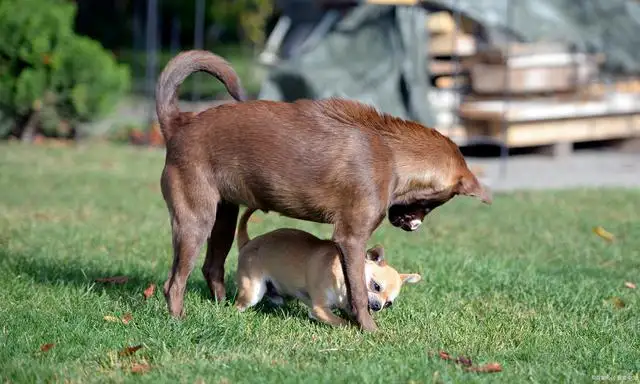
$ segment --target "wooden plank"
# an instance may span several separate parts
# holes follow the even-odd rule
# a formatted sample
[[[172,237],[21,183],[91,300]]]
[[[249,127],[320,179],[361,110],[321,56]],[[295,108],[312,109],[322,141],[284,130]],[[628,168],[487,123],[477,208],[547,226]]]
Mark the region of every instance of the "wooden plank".
[[[419,3],[419,0],[365,0],[365,3],[369,4],[386,5],[415,5]]]
[[[467,70],[461,64],[456,62],[452,60],[443,60],[433,59],[429,61],[429,75],[434,76],[440,76],[467,73]]]
[[[514,101],[510,102],[502,100],[467,102],[461,104],[459,111],[460,117],[471,120],[486,120],[501,121],[505,119],[510,122],[517,122],[594,117],[600,116],[622,114],[633,114],[640,113],[640,97],[632,94],[616,94],[610,97],[599,100],[568,102],[559,102],[555,100],[539,100],[534,102],[528,101]]]
[[[567,45],[559,43],[543,42],[538,43],[512,43],[485,48],[477,52],[474,58],[476,61],[488,64],[505,64],[510,59],[520,56],[542,55],[546,54],[569,53],[570,51]]]
[[[476,43],[475,39],[472,35],[460,33],[456,35],[446,34],[434,36],[429,39],[428,43],[428,51],[431,56],[468,56],[473,55],[476,51]]]
[[[590,56],[583,54],[555,53],[532,55],[509,58],[506,64],[493,64],[477,63],[470,68],[471,81],[474,92],[481,94],[502,94],[507,91],[511,94],[518,94],[572,91],[584,86],[596,75],[598,70],[596,62]]]
[[[640,137],[640,113],[629,115],[603,116],[587,118],[546,121],[536,121],[513,123],[507,125],[506,145],[511,148],[550,145],[560,143],[570,143]],[[467,129],[467,136],[485,136],[494,137],[497,141],[502,139],[501,131],[502,127],[499,122],[494,121],[484,124],[471,123],[465,125]]]
[[[456,143],[458,145],[463,145],[466,143],[468,135],[467,129],[463,126],[459,125],[453,125],[455,126],[450,126],[434,127],[437,131],[446,136]]]
[[[450,12],[446,11],[442,11],[429,14],[426,21],[426,28],[429,33],[433,35],[442,34],[453,34],[456,29],[456,23],[452,16]]]
[[[541,123],[519,123],[509,126],[507,133],[507,145],[511,147],[520,147],[572,142],[596,141],[640,136],[640,114],[635,115],[599,117],[587,119],[575,119]]]
[[[442,89],[452,89],[456,88],[463,87],[469,84],[468,77],[460,75],[462,76],[448,76],[438,77],[435,81],[436,87]]]

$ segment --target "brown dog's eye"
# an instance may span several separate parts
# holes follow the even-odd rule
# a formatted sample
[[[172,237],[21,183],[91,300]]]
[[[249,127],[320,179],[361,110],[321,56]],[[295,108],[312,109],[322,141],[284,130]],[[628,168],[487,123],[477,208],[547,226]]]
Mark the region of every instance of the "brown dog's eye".
[[[373,282],[373,287],[376,292],[380,292],[381,290],[381,288],[379,284],[375,282]]]

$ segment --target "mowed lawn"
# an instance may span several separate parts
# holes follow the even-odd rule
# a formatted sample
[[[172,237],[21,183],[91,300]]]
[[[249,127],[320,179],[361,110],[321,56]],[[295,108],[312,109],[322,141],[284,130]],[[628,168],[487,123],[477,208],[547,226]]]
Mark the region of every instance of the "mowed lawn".
[[[169,220],[158,185],[165,152],[92,143],[71,147],[1,144],[0,153],[0,376],[5,383],[70,382],[292,383],[563,382],[593,382],[593,375],[640,379],[640,289],[626,288],[625,281],[640,285],[640,190],[615,189],[499,194],[491,207],[470,199],[457,198],[435,211],[419,231],[408,234],[385,223],[369,242],[384,244],[388,261],[402,272],[421,272],[423,281],[405,288],[392,308],[375,316],[380,330],[372,335],[354,329],[335,329],[309,321],[303,306],[294,302],[279,310],[265,305],[239,315],[232,306],[212,304],[200,270],[202,254],[187,286],[185,321],[169,319],[161,289],[171,262]],[[249,228],[251,236],[285,226],[298,226],[324,238],[331,235],[331,227],[257,213]],[[498,373],[468,373],[461,366],[437,357],[440,350],[471,358],[474,364],[499,363],[503,370]],[[226,265],[229,298],[235,294],[233,279],[237,253],[234,247]],[[617,237],[611,244],[593,233],[592,228],[600,225]],[[127,284],[104,284],[93,280],[111,276],[127,276]],[[159,287],[147,301],[142,293],[153,282]],[[119,320],[129,313],[131,320],[126,324],[104,320],[107,315]],[[123,348],[143,345],[129,357],[120,355]],[[46,352],[40,351],[44,344],[55,344]]]

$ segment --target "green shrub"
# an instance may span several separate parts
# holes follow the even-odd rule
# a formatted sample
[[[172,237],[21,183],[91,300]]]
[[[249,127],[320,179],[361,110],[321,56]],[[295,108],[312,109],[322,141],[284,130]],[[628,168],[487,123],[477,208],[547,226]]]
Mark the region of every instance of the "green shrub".
[[[0,137],[6,136],[11,130],[20,134],[24,132],[28,121],[33,123],[38,130],[47,135],[56,136],[68,134],[77,123],[92,120],[106,114],[130,87],[130,73],[126,66],[117,64],[112,55],[97,42],[85,37],[76,35],[72,29],[76,9],[74,3],[61,0],[1,0],[0,5],[0,91]]]

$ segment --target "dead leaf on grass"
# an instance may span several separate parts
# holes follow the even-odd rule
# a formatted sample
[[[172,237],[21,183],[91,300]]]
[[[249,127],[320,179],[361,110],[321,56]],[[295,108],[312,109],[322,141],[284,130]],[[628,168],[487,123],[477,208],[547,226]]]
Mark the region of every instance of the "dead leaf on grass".
[[[615,240],[615,236],[611,233],[606,230],[601,226],[598,226],[593,228],[593,232],[600,237],[609,242],[613,242]]]
[[[121,319],[123,324],[128,324],[133,318],[131,313],[126,313]]]
[[[151,367],[149,364],[145,363],[134,363],[131,368],[131,372],[134,373],[138,374],[142,374],[146,373],[150,371]]]
[[[42,352],[47,352],[55,346],[55,343],[49,343],[41,345],[40,350]]]
[[[116,317],[109,315],[107,315],[103,317],[104,320],[108,322],[119,322],[119,319]]]
[[[453,361],[455,364],[459,364],[465,367],[465,371],[472,372],[485,373],[500,372],[502,369],[499,363],[490,363],[485,365],[477,366],[473,366],[471,358],[464,356],[459,356],[454,358],[448,353],[444,351],[439,351],[438,354],[441,359],[449,361]],[[429,351],[429,357],[433,357],[434,353]]]
[[[156,285],[152,283],[144,290],[143,294],[145,299],[149,299],[154,293]]]
[[[468,367],[472,366],[472,360],[469,358],[464,356],[460,356],[456,358],[455,362],[464,366],[466,366]]]
[[[95,279],[96,282],[105,283],[122,284],[126,284],[124,283],[128,282],[128,277],[124,276],[113,276],[115,277],[99,278]]]
[[[492,373],[501,372],[502,368],[500,364],[498,363],[489,363],[487,364],[478,366],[474,366],[465,368],[465,370],[469,372],[482,373]]]
[[[614,296],[611,300],[614,306],[619,309],[624,308],[626,304],[624,302],[620,297]]]
[[[136,345],[138,346],[133,346],[127,347],[120,351],[119,354],[121,356],[128,356],[132,355],[140,349],[143,348],[143,345]]]
[[[626,288],[632,289],[636,289],[636,284],[635,284],[631,282],[625,282],[624,284]]]

